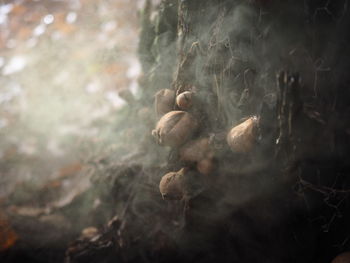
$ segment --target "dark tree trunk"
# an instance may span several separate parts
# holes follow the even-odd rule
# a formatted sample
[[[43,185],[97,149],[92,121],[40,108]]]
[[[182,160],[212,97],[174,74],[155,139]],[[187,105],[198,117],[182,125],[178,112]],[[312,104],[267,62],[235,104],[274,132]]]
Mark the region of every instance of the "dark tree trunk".
[[[305,1],[243,0],[163,0],[157,9],[158,15],[154,21],[150,20],[151,4],[148,0],[143,15],[143,27],[139,50],[145,75],[143,79],[144,100],[151,104],[152,97],[159,89],[172,88],[178,94],[187,90],[195,91],[200,106],[191,113],[198,118],[202,128],[195,136],[200,137],[210,137],[217,147],[215,156],[216,168],[211,177],[211,184],[199,194],[175,203],[168,203],[153,196],[152,213],[145,218],[147,226],[138,220],[132,221],[132,213],[127,212],[123,220],[129,222],[109,228],[100,240],[102,245],[111,239],[110,252],[122,262],[277,262],[328,262],[339,253],[350,249],[349,168],[350,110],[349,103],[349,28],[350,16],[346,0],[332,1],[310,0]],[[230,151],[223,136],[231,127],[240,123],[242,119],[258,115],[259,123],[255,149],[246,154],[237,154]],[[157,175],[180,168],[183,164],[176,150],[172,150],[166,167],[154,170]],[[75,262],[89,262],[89,258],[82,258],[72,252],[68,258]],[[160,180],[144,171],[137,171],[143,175],[143,183],[149,176],[154,181]],[[119,241],[132,235],[127,244]],[[134,239],[141,232],[143,237]]]

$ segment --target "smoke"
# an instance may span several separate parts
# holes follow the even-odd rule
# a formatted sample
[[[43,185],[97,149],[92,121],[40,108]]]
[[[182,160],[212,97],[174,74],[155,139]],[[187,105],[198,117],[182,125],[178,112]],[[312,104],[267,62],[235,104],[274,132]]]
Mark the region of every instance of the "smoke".
[[[232,211],[239,226],[241,213],[255,226],[263,222],[267,229],[274,228],[279,223],[287,221],[289,213],[300,209],[300,203],[291,205],[288,209],[278,199],[290,200],[293,195],[292,187],[286,186],[282,178],[285,173],[283,163],[274,163],[278,124],[276,113],[278,95],[276,80],[276,75],[282,70],[291,73],[298,72],[301,82],[300,97],[304,102],[301,111],[308,107],[325,119],[318,119],[318,123],[326,123],[333,111],[327,110],[337,99],[338,81],[347,83],[347,76],[337,80],[337,76],[346,68],[346,59],[339,55],[348,36],[345,32],[348,21],[346,1],[333,2],[327,1],[282,1],[179,1],[178,26],[167,29],[177,31],[177,39],[166,46],[177,46],[177,56],[164,55],[167,49],[163,47],[164,54],[157,59],[153,67],[154,79],[162,78],[167,71],[156,72],[158,69],[177,61],[175,68],[167,76],[173,72],[172,81],[154,81],[149,89],[156,90],[172,87],[178,91],[192,88],[201,103],[198,112],[192,111],[201,122],[202,128],[196,137],[216,136],[220,132],[226,132],[245,118],[254,115],[261,116],[262,122],[256,150],[245,156],[234,154],[223,146],[218,150],[217,157],[219,168],[211,175],[215,178],[208,187],[209,197],[190,205],[188,225],[196,229],[196,224],[207,218],[211,223],[226,219]],[[309,143],[315,146],[306,131],[304,135],[296,135],[303,143],[296,143],[298,148],[295,160],[306,158],[317,158],[332,151],[329,147],[330,140],[317,141],[319,153],[311,155],[305,144]],[[169,160],[168,171],[177,171],[183,164],[176,164],[176,150]],[[237,244],[242,237],[242,243],[259,247],[259,242],[237,234]],[[163,10],[170,7],[172,1],[163,1]],[[259,235],[269,235],[263,230],[256,230]],[[202,209],[201,202],[213,204]],[[310,129],[309,133],[315,135],[314,131]],[[258,207],[266,205],[266,210]],[[161,36],[166,36],[162,30]],[[170,30],[167,35],[173,35]],[[299,228],[296,232],[303,231]]]
[[[27,206],[32,198],[41,221],[67,227],[69,235],[77,237],[84,226],[97,225],[99,233],[113,216],[120,226],[114,236],[124,254],[134,251],[142,254],[159,239],[165,240],[163,245],[178,248],[192,260],[204,251],[228,251],[233,247],[230,257],[251,262],[272,256],[263,249],[276,242],[273,237],[282,239],[291,234],[284,224],[289,224],[289,216],[298,209],[305,211],[298,199],[295,203],[286,201],[295,198],[293,188],[281,177],[286,173],[284,163],[276,161],[276,140],[278,135],[276,74],[281,70],[300,73],[302,87],[300,95],[316,115],[311,115],[320,123],[327,123],[331,116],[327,110],[335,99],[345,108],[346,103],[334,95],[338,84],[348,63],[341,55],[346,42],[347,18],[346,1],[339,1],[335,4],[328,1],[212,1],[163,1],[124,1],[89,4],[46,15],[32,28],[34,37],[12,49],[13,39],[7,41],[7,55],[0,61],[5,89],[0,98],[1,110],[0,131],[2,138],[1,168],[3,188],[1,196],[7,197],[11,193],[8,204],[27,216],[19,206]],[[181,150],[158,146],[152,139],[151,132],[158,120],[154,110],[154,96],[160,89],[193,90],[195,95],[195,106],[190,111],[201,127],[191,139],[208,138],[212,147],[213,171],[206,175],[198,173],[198,163],[181,160]],[[183,201],[167,202],[162,199],[158,189],[159,181],[164,174],[177,171],[184,166],[194,177],[194,194],[189,186]],[[255,147],[247,153],[234,153],[227,144],[226,137],[229,130],[251,116],[258,116],[261,121],[254,143]],[[276,256],[271,262],[285,262],[287,243]],[[140,38],[137,46],[136,6],[144,6],[139,12]],[[293,234],[297,239],[301,234],[306,229],[298,226]],[[56,192],[51,188],[57,177],[61,188]],[[320,147],[320,152],[331,149],[327,140]],[[126,15],[119,11],[131,4]],[[223,247],[217,248],[215,243],[223,241]],[[58,217],[50,218],[51,208]],[[307,151],[302,151],[301,157],[309,157]],[[271,238],[270,232],[280,232]],[[18,182],[25,182],[24,186],[18,187]],[[106,228],[112,230],[110,223]]]

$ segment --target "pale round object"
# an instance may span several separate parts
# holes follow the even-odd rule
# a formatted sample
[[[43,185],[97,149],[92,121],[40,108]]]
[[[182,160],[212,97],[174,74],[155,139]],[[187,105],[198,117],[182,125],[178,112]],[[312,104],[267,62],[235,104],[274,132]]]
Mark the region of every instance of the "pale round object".
[[[209,138],[201,138],[194,140],[187,143],[183,146],[181,147],[180,152],[180,159],[183,161],[193,162],[197,162],[205,158],[213,156],[213,152],[210,148],[209,142]]]
[[[176,103],[179,108],[183,110],[187,110],[190,109],[193,103],[193,97],[192,99],[193,93],[189,91],[187,91],[180,93],[176,98]]]
[[[209,175],[214,169],[214,165],[213,160],[209,158],[204,158],[206,159],[203,159],[197,163],[197,168],[198,172],[204,175]]]
[[[182,111],[171,111],[163,116],[158,122],[156,126],[155,130],[152,131],[152,135],[156,138],[157,142],[161,145],[173,147],[178,147],[185,143],[194,133],[198,127],[198,123],[194,117],[190,114],[186,112]]]
[[[169,112],[173,110],[174,105],[175,101],[175,91],[168,89],[162,89],[155,94],[155,110],[158,117],[160,117]]]
[[[242,123],[236,126],[231,129],[227,136],[227,142],[233,152],[238,153],[246,153],[251,152],[255,144],[257,135],[256,128],[258,122],[258,118],[256,117],[251,117]]]
[[[163,199],[166,200],[181,200],[184,194],[184,182],[183,173],[179,172],[170,172],[166,174],[162,177],[162,178],[159,185],[159,189]]]

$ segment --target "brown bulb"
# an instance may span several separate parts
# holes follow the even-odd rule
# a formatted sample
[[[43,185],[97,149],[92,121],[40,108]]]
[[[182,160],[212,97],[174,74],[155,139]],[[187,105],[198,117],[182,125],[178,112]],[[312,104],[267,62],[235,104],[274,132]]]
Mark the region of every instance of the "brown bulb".
[[[184,170],[184,168],[177,172],[170,172],[164,175],[161,180],[159,185],[159,189],[163,199],[166,200],[181,200],[185,193]]]
[[[257,130],[258,118],[255,116],[248,119],[242,123],[236,126],[231,129],[227,136],[227,142],[233,152],[238,153],[246,153],[251,152],[255,144],[257,135]]]
[[[210,148],[209,142],[209,138],[201,138],[194,140],[187,143],[185,145],[181,147],[180,152],[180,157],[182,161],[193,162],[197,162],[205,158],[213,156],[213,152]]]
[[[174,105],[175,101],[175,91],[168,89],[162,89],[155,94],[155,110],[158,118],[159,118],[165,114],[173,110]]]
[[[185,143],[194,133],[198,127],[198,123],[196,119],[189,113],[182,111],[171,111],[163,116],[158,122],[156,126],[155,130],[152,131],[152,135],[156,138],[157,142],[161,145],[173,147],[178,147]]]
[[[179,108],[183,110],[187,110],[192,107],[193,101],[193,92],[188,91],[184,91],[186,92],[183,92],[176,97],[176,103]]]
[[[204,175],[208,175],[212,173],[214,169],[214,165],[213,160],[212,158],[207,158],[200,160],[197,164],[197,168],[198,172]]]

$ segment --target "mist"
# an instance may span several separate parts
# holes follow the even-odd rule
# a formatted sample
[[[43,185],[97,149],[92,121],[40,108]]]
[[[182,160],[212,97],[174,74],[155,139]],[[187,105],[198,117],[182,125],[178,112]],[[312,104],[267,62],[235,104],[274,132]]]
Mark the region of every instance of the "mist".
[[[206,0],[118,1],[18,1],[0,3],[1,50],[0,59],[1,84],[0,101],[0,202],[0,259],[7,262],[209,262],[331,262],[337,255],[349,251],[348,234],[349,151],[348,32],[349,17],[347,1]]]

